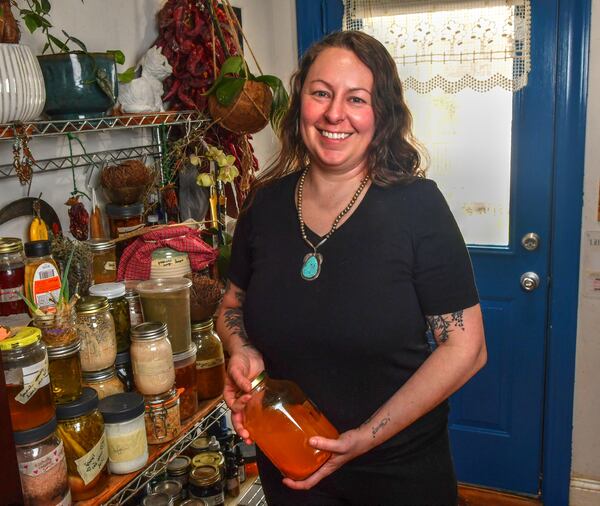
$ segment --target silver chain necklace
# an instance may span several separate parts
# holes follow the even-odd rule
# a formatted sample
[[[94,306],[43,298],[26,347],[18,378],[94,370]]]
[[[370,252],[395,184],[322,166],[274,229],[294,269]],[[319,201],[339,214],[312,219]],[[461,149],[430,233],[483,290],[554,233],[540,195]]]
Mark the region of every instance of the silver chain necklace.
[[[303,188],[306,175],[308,171],[308,167],[303,170],[299,180],[297,195],[297,210],[300,227],[301,236],[305,242],[313,251],[306,254],[303,260],[301,270],[301,277],[307,281],[312,281],[318,278],[323,262],[323,255],[316,250],[325,243],[331,235],[335,232],[340,221],[351,209],[364,189],[370,178],[368,173],[363,179],[347,206],[338,214],[334,221],[330,230],[321,240],[318,244],[314,245],[307,237],[305,225],[302,214],[302,202]]]

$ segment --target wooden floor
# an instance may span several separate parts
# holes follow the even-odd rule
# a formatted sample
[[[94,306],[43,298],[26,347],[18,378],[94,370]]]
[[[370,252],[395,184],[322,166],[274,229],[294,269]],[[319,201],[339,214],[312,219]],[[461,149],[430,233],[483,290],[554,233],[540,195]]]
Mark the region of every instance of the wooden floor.
[[[542,502],[537,499],[513,495],[501,492],[464,485],[459,485],[459,506],[542,506]]]

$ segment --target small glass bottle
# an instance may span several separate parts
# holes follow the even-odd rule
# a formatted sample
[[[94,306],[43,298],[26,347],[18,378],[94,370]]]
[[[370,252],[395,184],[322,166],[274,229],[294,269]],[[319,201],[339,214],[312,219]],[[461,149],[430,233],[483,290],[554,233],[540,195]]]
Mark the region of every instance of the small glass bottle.
[[[171,344],[167,336],[167,324],[159,322],[147,322],[132,328],[130,353],[135,384],[139,392],[145,395],[158,395],[168,391],[172,388],[175,382],[175,375]]]
[[[103,418],[98,409],[98,397],[96,391],[85,386],[81,396],[73,402],[67,404],[57,405],[56,414],[58,421],[58,434],[64,444],[71,492],[74,501],[81,501],[92,498],[104,490],[107,484],[108,476],[108,451]]]
[[[117,275],[116,251],[114,242],[106,239],[93,239],[87,241],[92,253],[92,279],[94,284],[105,283],[110,283],[116,281]]]
[[[197,347],[196,368],[196,373],[198,397],[199,401],[210,399],[218,396],[222,394],[225,380],[225,365],[223,347],[220,339],[214,330],[213,320],[211,319],[198,323],[192,325],[192,337]]]
[[[80,396],[82,392],[82,374],[79,353],[81,342],[78,340],[68,345],[57,347],[48,347],[47,350],[49,362],[49,371],[50,381],[54,403],[59,404],[71,402]]]
[[[40,330],[32,327],[25,327],[10,338],[0,341],[0,348],[4,372],[9,408],[13,430],[20,431],[28,430],[48,422],[54,415],[50,383],[48,372],[48,360],[46,348],[40,339]]]
[[[71,505],[71,495],[68,482],[67,467],[63,443],[56,433],[57,423],[56,418],[52,417],[49,421],[42,425],[26,431],[14,431],[14,437],[21,484],[25,506],[36,506],[40,505],[55,506],[64,506]]]
[[[105,369],[98,371],[87,371],[83,372],[83,385],[92,388],[97,392],[99,399],[101,399],[116,394],[125,392],[125,387],[118,377],[114,365]]]
[[[118,353],[115,360],[115,368],[117,376],[124,386],[126,391],[129,392],[134,390],[134,382],[130,356],[129,350]]]
[[[77,317],[76,322],[76,328],[82,342],[80,351],[82,371],[96,371],[104,369],[113,365],[116,357],[117,347],[114,321],[110,312],[107,297],[87,296],[79,301],[76,306]]]
[[[227,495],[234,498],[239,496],[240,492],[240,480],[238,472],[238,468],[236,462],[235,456],[232,452],[226,456],[225,461],[226,475],[225,488]]]
[[[58,300],[61,287],[60,271],[57,264],[50,253],[50,240],[38,240],[25,243],[25,252],[26,256],[24,274],[24,281],[25,297],[40,309],[45,312],[52,311],[55,307]]]
[[[251,397],[244,410],[245,426],[251,437],[263,452],[284,475],[294,480],[303,480],[322,466],[332,455],[328,452],[312,448],[307,441],[314,436],[320,436],[331,439],[337,439],[339,435],[336,429],[294,382],[283,380],[272,380],[264,371],[252,381]]]
[[[5,238],[0,238],[0,316],[7,316],[12,314],[27,313],[27,308],[25,302],[21,299],[19,295],[24,293],[24,266],[23,245],[20,239],[7,237]]]
[[[91,286],[89,290],[90,295],[106,297],[108,299],[109,307],[115,326],[115,332],[117,343],[117,353],[128,350],[130,343],[130,324],[129,305],[125,297],[126,291],[125,283],[120,282],[115,283],[102,283]]]

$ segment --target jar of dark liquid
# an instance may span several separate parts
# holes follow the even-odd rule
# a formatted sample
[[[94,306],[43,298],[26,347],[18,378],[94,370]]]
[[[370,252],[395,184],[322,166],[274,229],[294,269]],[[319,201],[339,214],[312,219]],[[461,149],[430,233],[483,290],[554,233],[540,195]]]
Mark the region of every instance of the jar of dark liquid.
[[[251,437],[263,452],[284,475],[294,480],[303,480],[317,470],[330,458],[331,453],[310,447],[308,440],[314,436],[321,436],[330,439],[337,439],[339,435],[336,429],[309,399],[296,384],[290,381],[270,379],[264,371],[252,382],[251,398],[244,410],[244,424]]]
[[[27,308],[24,301],[20,298],[19,294],[23,294],[24,280],[24,266],[23,245],[20,239],[16,238],[0,238],[0,316],[4,316],[27,312]]]

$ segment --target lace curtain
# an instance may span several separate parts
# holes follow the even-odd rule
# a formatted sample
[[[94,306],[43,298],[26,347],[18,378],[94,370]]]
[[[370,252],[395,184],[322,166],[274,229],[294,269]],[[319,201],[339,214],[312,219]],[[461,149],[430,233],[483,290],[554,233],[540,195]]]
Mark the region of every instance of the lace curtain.
[[[394,58],[405,88],[424,94],[438,88],[447,93],[453,94],[467,88],[480,92],[486,92],[497,87],[513,92],[526,86],[530,65],[531,0],[344,0],[344,29],[364,31],[382,42]]]

